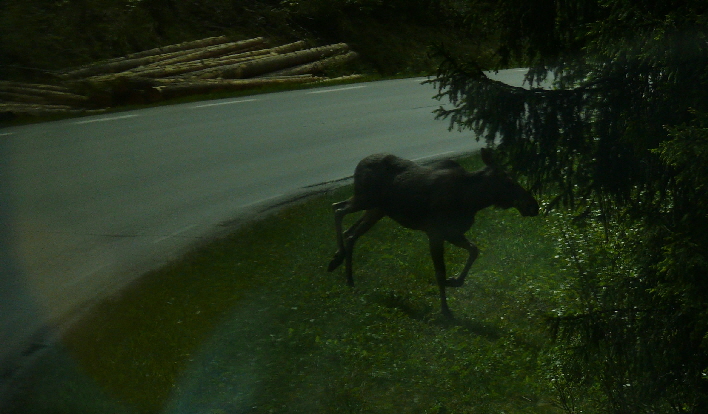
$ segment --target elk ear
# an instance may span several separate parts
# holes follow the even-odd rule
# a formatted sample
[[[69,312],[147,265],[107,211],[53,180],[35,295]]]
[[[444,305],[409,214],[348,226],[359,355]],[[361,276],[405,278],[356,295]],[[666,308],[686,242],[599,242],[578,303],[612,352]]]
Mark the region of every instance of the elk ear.
[[[491,149],[487,148],[481,148],[480,151],[482,160],[484,164],[490,167],[497,167],[496,163],[494,161],[493,156],[493,152]]]

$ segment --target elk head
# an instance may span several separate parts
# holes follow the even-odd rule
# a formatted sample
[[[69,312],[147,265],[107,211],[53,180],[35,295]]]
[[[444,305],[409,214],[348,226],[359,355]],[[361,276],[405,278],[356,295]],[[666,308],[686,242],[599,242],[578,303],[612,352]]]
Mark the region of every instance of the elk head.
[[[494,187],[489,190],[495,193],[495,201],[494,205],[503,209],[516,208],[522,216],[537,216],[539,213],[539,205],[533,195],[512,179],[494,160],[492,156],[492,151],[486,148],[481,148],[481,157],[486,166],[485,172],[491,178],[490,182]]]

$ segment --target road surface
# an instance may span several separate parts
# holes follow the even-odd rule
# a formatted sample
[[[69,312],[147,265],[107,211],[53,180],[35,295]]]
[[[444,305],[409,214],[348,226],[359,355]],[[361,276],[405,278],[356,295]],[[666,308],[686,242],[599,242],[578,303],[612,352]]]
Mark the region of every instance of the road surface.
[[[403,79],[168,106],[80,118],[0,130],[0,307],[0,381],[17,366],[21,354],[53,332],[51,327],[136,279],[144,272],[176,258],[196,244],[228,231],[227,223],[261,208],[287,199],[313,185],[350,176],[358,160],[373,152],[390,152],[413,160],[470,152],[480,147],[470,132],[448,132],[448,121],[436,121],[431,111],[440,106],[432,85],[420,85],[424,79]],[[520,86],[524,70],[501,71],[496,78]]]

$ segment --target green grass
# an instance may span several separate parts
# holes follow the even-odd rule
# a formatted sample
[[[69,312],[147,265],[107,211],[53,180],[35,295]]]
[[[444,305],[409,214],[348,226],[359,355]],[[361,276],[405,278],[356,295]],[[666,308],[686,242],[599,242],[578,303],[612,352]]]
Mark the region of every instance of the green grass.
[[[328,274],[325,267],[336,247],[330,203],[349,197],[351,188],[344,188],[281,211],[267,219],[244,226],[238,232],[144,277],[141,282],[102,304],[67,333],[62,344],[51,348],[31,373],[9,407],[12,413],[362,413],[555,413],[554,396],[544,368],[544,346],[548,343],[542,316],[556,306],[553,293],[562,282],[562,275],[554,263],[555,249],[546,217],[523,218],[515,211],[485,210],[469,234],[482,250],[464,287],[449,290],[449,302],[457,320],[450,322],[439,316],[438,296],[424,234],[407,230],[386,219],[360,240],[355,251],[355,289],[346,287],[342,269]],[[446,259],[451,272],[460,271],[466,252],[449,247]]]

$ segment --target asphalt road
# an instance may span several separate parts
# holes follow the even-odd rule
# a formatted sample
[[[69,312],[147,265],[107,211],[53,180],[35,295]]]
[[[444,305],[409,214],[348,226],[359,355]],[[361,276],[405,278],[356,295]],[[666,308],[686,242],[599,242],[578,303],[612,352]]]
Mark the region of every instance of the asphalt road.
[[[448,132],[448,121],[435,121],[432,111],[439,106],[432,85],[420,85],[424,79],[404,79],[185,104],[87,117],[0,130],[0,338],[0,382],[30,343],[45,341],[52,331],[41,329],[60,322],[139,277],[142,273],[174,259],[198,243],[228,231],[230,222],[305,191],[308,186],[350,176],[358,160],[373,152],[389,152],[412,159],[433,158],[473,151],[479,147],[471,132]],[[520,86],[524,70],[511,70],[497,73],[496,78]]]

